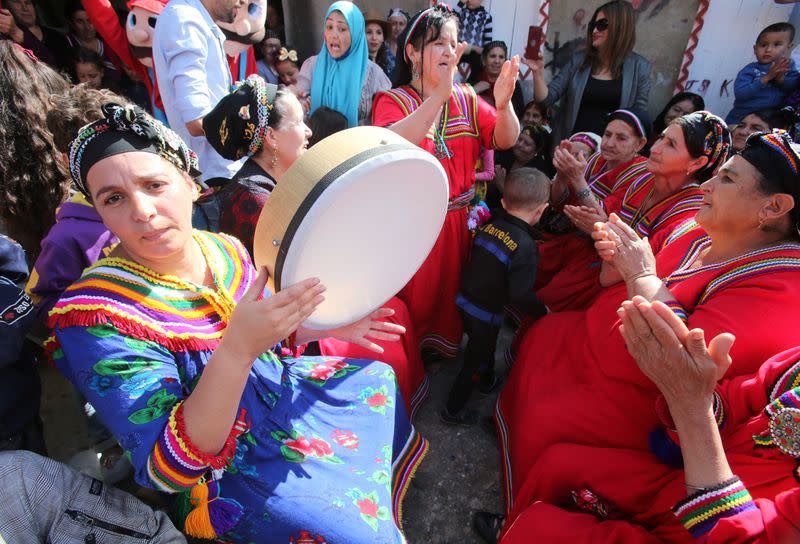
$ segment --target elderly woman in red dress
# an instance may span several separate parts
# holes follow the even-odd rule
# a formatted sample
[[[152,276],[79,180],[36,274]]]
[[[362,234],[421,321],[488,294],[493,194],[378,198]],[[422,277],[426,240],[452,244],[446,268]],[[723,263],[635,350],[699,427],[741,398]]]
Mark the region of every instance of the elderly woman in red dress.
[[[560,444],[547,450],[535,466],[540,488],[548,488],[541,500],[528,507],[504,532],[503,544],[527,543],[535,533],[537,542],[624,542],[628,543],[689,542],[694,538],[708,543],[756,542],[781,544],[800,541],[800,489],[797,482],[800,456],[800,347],[794,347],[769,359],[753,374],[716,382],[731,364],[730,350],[736,338],[724,332],[707,343],[703,329],[690,330],[665,304],[637,297],[622,304],[620,332],[642,372],[658,387],[663,423],[679,440],[681,468],[661,463],[649,452]]]
[[[450,198],[447,217],[438,239],[427,260],[399,295],[408,307],[423,349],[433,349],[447,357],[455,357],[462,335],[461,321],[455,303],[462,265],[468,257],[470,238],[467,223],[467,207],[474,195],[475,167],[481,147],[503,149],[513,147],[519,135],[519,122],[510,104],[518,71],[518,57],[505,62],[494,88],[496,109],[477,96],[470,85],[453,84],[458,60],[467,44],[458,44],[458,17],[447,6],[439,5],[422,11],[412,18],[400,39],[395,77],[396,88],[376,96],[373,112],[373,125],[389,128],[437,157],[448,175]]]
[[[738,339],[731,352],[734,361],[726,376],[732,377],[751,374],[773,354],[800,344],[800,246],[797,229],[800,210],[794,203],[800,198],[799,159],[786,133],[752,137],[745,152],[729,160],[714,178],[703,184],[703,205],[695,218],[702,229],[690,223],[678,229],[655,259],[649,243],[614,215],[596,234],[598,250],[624,280],[624,285],[608,290],[585,312],[566,312],[545,317],[527,332],[521,355],[498,402],[497,416],[504,462],[509,513],[512,520],[531,504],[542,499],[542,489],[534,468],[547,448],[559,444],[648,451],[652,443],[661,454],[669,450],[658,435],[647,436],[658,427],[658,416],[653,407],[657,392],[650,381],[637,370],[617,330],[619,323],[616,311],[621,300],[637,296],[664,301],[693,328],[702,328],[710,335],[731,331]],[[587,466],[597,462],[595,457],[585,459]]]

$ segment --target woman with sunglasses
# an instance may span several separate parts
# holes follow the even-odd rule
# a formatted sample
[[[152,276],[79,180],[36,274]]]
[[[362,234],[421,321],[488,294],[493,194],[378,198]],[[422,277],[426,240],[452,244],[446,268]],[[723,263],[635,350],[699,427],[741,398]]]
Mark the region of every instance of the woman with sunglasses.
[[[575,54],[568,64],[547,85],[544,75],[544,58],[522,60],[534,74],[534,99],[548,107],[563,98],[563,105],[554,128],[554,141],[558,142],[576,132],[593,132],[602,135],[606,117],[611,112],[620,108],[647,111],[651,85],[650,80],[651,65],[645,58],[633,52],[636,39],[633,7],[625,0],[615,0],[602,5],[594,12],[587,29],[587,50]]]

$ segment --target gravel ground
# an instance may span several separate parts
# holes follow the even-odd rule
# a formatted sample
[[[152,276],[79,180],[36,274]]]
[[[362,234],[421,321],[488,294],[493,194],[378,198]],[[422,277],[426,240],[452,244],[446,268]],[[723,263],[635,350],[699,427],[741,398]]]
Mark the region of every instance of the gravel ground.
[[[471,530],[471,513],[476,510],[502,512],[503,506],[499,454],[495,438],[480,425],[470,428],[446,425],[439,420],[438,413],[444,404],[451,384],[460,367],[460,361],[450,360],[442,363],[438,372],[431,368],[428,374],[431,381],[430,394],[415,419],[415,425],[422,435],[429,440],[430,449],[414,478],[405,499],[403,510],[403,524],[409,544],[425,543],[438,544],[473,543],[480,544],[484,542]],[[496,395],[484,398],[473,394],[472,404],[484,416],[490,416],[494,410]],[[510,340],[510,334],[504,330],[499,341],[499,355]],[[505,366],[497,357],[496,372],[504,372]]]

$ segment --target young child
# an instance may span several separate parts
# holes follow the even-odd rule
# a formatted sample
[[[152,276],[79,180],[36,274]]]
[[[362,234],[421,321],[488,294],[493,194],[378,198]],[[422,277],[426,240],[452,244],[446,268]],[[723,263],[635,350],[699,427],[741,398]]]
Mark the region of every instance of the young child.
[[[726,118],[728,125],[739,123],[745,115],[753,111],[781,107],[789,94],[797,87],[800,76],[793,61],[789,57],[794,44],[795,27],[788,23],[782,22],[769,25],[761,31],[754,46],[754,51],[757,61],[746,65],[738,74],[734,84],[735,105]]]
[[[494,374],[494,355],[497,337],[502,324],[505,305],[513,305],[526,314],[536,317],[546,314],[547,310],[533,292],[538,264],[538,251],[533,229],[548,204],[550,184],[548,177],[540,171],[533,168],[518,168],[509,173],[505,183],[504,195],[501,201],[503,210],[493,212],[491,221],[478,229],[474,241],[470,260],[463,272],[460,290],[456,299],[468,339],[461,370],[451,388],[446,405],[440,413],[440,419],[446,424],[474,425],[478,418],[476,412],[465,408],[475,385],[485,394],[492,393],[500,382]]]
[[[469,62],[472,76],[481,73],[483,63],[482,59],[483,47],[493,40],[492,35],[493,30],[492,17],[482,5],[482,0],[459,0],[455,9],[460,19],[459,30],[459,42],[467,42],[468,46],[462,57],[462,61]]]
[[[275,67],[281,84],[289,86],[297,84],[298,76],[299,72],[297,52],[293,49],[284,46],[277,54],[275,63]]]

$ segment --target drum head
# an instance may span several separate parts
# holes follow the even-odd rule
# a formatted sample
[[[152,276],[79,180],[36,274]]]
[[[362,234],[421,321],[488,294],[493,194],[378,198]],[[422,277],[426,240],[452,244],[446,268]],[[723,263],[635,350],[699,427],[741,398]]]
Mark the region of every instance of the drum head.
[[[437,239],[445,218],[449,193],[446,175],[438,160],[428,153],[393,134],[387,138],[385,129],[361,127],[339,133],[331,138],[352,133],[371,139],[372,144],[348,157],[339,155],[319,179],[314,180],[281,238],[270,240],[261,234],[262,221],[270,221],[266,205],[262,213],[256,235],[256,262],[263,265],[260,248],[265,244],[280,245],[272,273],[276,288],[292,285],[306,278],[318,277],[326,287],[325,300],[304,325],[309,328],[324,330],[352,323],[380,307],[406,284],[424,261]],[[309,151],[291,167],[290,172],[302,161],[331,159],[327,153],[314,157],[317,146],[322,146],[323,141]],[[290,178],[288,171],[268,200],[267,205],[274,204],[276,194]]]

